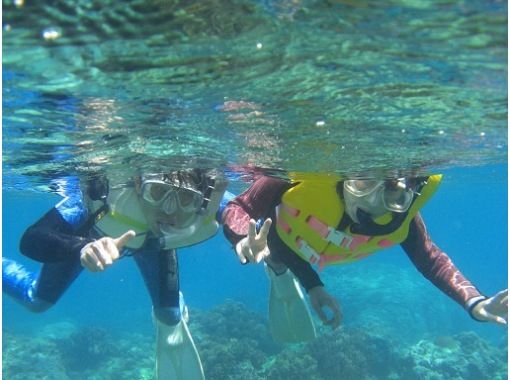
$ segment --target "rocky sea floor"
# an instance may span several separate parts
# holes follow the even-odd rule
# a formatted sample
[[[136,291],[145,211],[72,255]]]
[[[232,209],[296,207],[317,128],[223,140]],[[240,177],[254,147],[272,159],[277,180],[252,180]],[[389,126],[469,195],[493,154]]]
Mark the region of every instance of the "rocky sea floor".
[[[378,379],[397,380],[484,380],[502,380],[508,378],[507,345],[504,341],[498,346],[483,339],[473,332],[465,332],[450,336],[440,336],[411,343],[404,343],[388,336],[354,327],[343,327],[333,332],[320,329],[319,337],[310,343],[284,346],[273,343],[265,318],[247,309],[242,303],[228,301],[208,311],[191,310],[192,318],[190,327],[203,362],[205,374],[208,380],[238,379],[243,380],[281,379],[304,380],[374,380]],[[25,336],[4,330],[2,342],[3,378],[10,380],[43,379],[52,380],[80,379],[93,380],[127,379],[146,380],[154,379],[154,336],[129,333],[120,336],[92,326],[76,326],[66,322],[50,326],[37,336]]]

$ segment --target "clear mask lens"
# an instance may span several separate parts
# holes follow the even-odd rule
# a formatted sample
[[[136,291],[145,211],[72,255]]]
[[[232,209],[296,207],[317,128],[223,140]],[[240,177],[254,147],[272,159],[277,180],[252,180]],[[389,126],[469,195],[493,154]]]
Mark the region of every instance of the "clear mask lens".
[[[177,201],[181,210],[185,212],[190,212],[199,211],[204,200],[204,196],[201,192],[191,189],[180,188],[177,194]]]
[[[407,211],[412,203],[414,195],[412,189],[406,187],[405,183],[401,180],[393,181],[365,180],[346,180],[344,183],[344,190],[353,196],[359,198],[359,202],[363,201],[368,207],[376,209],[380,205],[382,199],[382,204],[386,210],[401,213]]]
[[[178,207],[177,203],[177,199],[175,191],[173,192],[168,194],[168,196],[164,200],[161,205],[161,210],[168,215],[172,215],[173,214],[177,211]]]
[[[412,202],[413,198],[413,191],[407,188],[401,189],[393,189],[386,187],[383,196],[383,201],[384,205],[388,210],[401,213],[406,212],[409,208]]]
[[[344,189],[349,192],[353,195],[358,197],[365,196],[372,193],[376,190],[384,185],[384,181],[374,180],[346,180],[344,183]]]
[[[204,200],[203,194],[198,190],[187,188],[177,187],[162,181],[146,181],[142,184],[141,193],[144,200],[154,207],[160,207],[162,211],[169,215],[173,214],[178,211],[187,212],[195,212],[199,211]]]
[[[141,194],[142,192],[142,198],[149,203],[156,206],[168,197],[169,193],[175,192],[175,187],[168,184],[162,181],[145,181],[142,185]]]

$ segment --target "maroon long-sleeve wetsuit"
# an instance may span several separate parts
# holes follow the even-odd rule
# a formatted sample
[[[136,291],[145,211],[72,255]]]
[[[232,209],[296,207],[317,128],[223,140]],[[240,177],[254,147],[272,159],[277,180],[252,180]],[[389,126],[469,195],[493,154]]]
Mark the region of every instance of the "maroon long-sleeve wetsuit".
[[[466,306],[467,300],[482,296],[472,283],[464,277],[444,252],[433,243],[428,234],[421,215],[417,214],[411,222],[407,239],[400,244],[417,269],[438,288],[462,306]],[[264,176],[256,180],[251,187],[228,204],[222,215],[224,227],[224,233],[234,246],[248,233],[249,219],[271,218],[276,221],[275,207],[281,202],[282,194],[293,185],[288,182],[277,178]],[[296,276],[302,285],[307,291],[314,287],[323,285],[317,273],[310,264],[302,259],[289,248],[278,236],[273,222],[268,237],[268,246],[271,252],[271,259],[286,265]]]

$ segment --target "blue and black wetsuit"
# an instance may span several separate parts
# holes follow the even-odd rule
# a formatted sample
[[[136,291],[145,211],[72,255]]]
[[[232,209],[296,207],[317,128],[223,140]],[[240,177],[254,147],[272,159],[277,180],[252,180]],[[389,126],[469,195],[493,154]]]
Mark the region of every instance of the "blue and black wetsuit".
[[[90,222],[90,214],[84,205],[82,194],[76,186],[74,191],[67,191],[67,197],[48,212],[39,220],[25,231],[20,243],[20,249],[23,254],[43,263],[41,270],[38,275],[30,272],[14,261],[6,258],[2,258],[2,269],[3,291],[12,296],[32,311],[41,312],[55,304],[83,269],[80,262],[80,251],[87,244],[101,237]],[[151,297],[155,315],[161,322],[171,325],[178,323],[181,317],[179,295],[179,281],[178,262],[176,251],[172,249],[162,249],[158,239],[148,234],[142,247],[135,250],[124,248],[121,254],[132,255],[142,275]]]

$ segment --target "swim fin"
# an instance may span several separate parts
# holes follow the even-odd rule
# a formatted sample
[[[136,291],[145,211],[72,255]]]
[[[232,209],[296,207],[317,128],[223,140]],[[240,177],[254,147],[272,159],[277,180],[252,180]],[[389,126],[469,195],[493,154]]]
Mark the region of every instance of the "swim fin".
[[[316,337],[316,333],[313,321],[311,315],[300,286],[291,271],[287,269],[283,274],[277,275],[266,263],[265,268],[270,281],[269,310],[269,323],[271,332],[274,340],[281,343],[293,343],[309,341]]]
[[[205,380],[203,369],[199,355],[187,325],[187,307],[181,319],[176,325],[166,325],[156,319],[157,329],[157,341],[156,364],[157,380]]]

